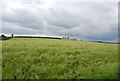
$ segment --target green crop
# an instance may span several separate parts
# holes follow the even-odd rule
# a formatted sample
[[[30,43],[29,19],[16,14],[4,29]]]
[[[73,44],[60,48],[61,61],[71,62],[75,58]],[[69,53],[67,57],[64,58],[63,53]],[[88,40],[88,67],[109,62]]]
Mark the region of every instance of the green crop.
[[[2,41],[2,78],[5,79],[117,79],[118,77],[118,45],[116,44],[111,44],[99,43],[84,41],[75,40],[65,39],[55,39],[37,38],[12,38],[12,39],[4,41]]]

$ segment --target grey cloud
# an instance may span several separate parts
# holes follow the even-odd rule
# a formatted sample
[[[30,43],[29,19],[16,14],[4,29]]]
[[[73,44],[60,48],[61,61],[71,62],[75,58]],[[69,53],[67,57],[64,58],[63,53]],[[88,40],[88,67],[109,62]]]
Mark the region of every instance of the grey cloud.
[[[107,39],[111,40],[116,38],[113,37],[117,37],[117,35],[115,31],[117,30],[117,26],[114,24],[117,24],[117,10],[116,12],[117,7],[117,3],[99,3],[95,2],[91,3],[82,3],[76,2],[74,3],[55,3],[51,6],[47,8],[39,8],[39,6],[44,4],[46,3],[34,3],[30,3],[34,5],[30,7],[29,3],[23,4],[19,4],[25,7],[21,8],[16,8],[4,7],[3,23],[4,22],[8,22],[14,25],[15,24],[24,28],[26,28],[22,30],[24,31],[26,30],[28,33],[39,33],[40,32],[44,34],[51,35],[58,35],[62,36],[66,35],[75,38],[73,37],[77,37],[79,38],[83,37],[95,40],[96,39],[102,39],[107,40]],[[9,31],[6,29],[12,30],[11,33],[14,31],[16,31],[16,32],[20,30],[20,28],[13,30],[11,29],[13,28],[4,27],[4,30]],[[32,29],[37,31],[31,31],[29,32],[25,29]]]

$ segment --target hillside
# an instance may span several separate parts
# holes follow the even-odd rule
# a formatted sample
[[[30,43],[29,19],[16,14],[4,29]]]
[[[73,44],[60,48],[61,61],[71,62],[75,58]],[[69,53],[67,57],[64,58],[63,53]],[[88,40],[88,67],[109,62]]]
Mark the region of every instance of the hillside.
[[[77,40],[57,39],[36,38],[13,38],[13,39],[5,41],[2,41],[2,48],[3,64],[2,68],[3,74],[2,73],[3,79],[50,79],[117,79],[118,77],[118,45],[116,44],[108,44],[92,42],[82,41]]]

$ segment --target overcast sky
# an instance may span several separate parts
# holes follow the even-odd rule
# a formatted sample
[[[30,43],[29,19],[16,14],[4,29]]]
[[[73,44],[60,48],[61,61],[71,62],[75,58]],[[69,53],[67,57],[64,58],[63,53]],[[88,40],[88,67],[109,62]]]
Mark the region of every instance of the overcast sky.
[[[37,34],[56,36],[69,36],[72,38],[74,38],[86,40],[91,40],[114,41],[114,42],[118,40],[118,0],[1,0],[0,5],[1,3],[1,12],[3,13],[0,13],[2,22],[0,25],[2,24],[2,33],[10,34],[14,33],[15,34],[24,34],[39,35]]]

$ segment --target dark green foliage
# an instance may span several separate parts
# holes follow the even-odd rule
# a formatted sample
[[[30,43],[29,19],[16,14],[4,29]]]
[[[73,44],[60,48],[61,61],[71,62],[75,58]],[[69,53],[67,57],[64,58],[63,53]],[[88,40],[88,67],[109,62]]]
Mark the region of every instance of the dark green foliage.
[[[2,34],[0,37],[0,40],[7,40],[12,38],[10,37],[6,37],[6,36]]]
[[[102,41],[96,41],[99,43],[105,43]]]

